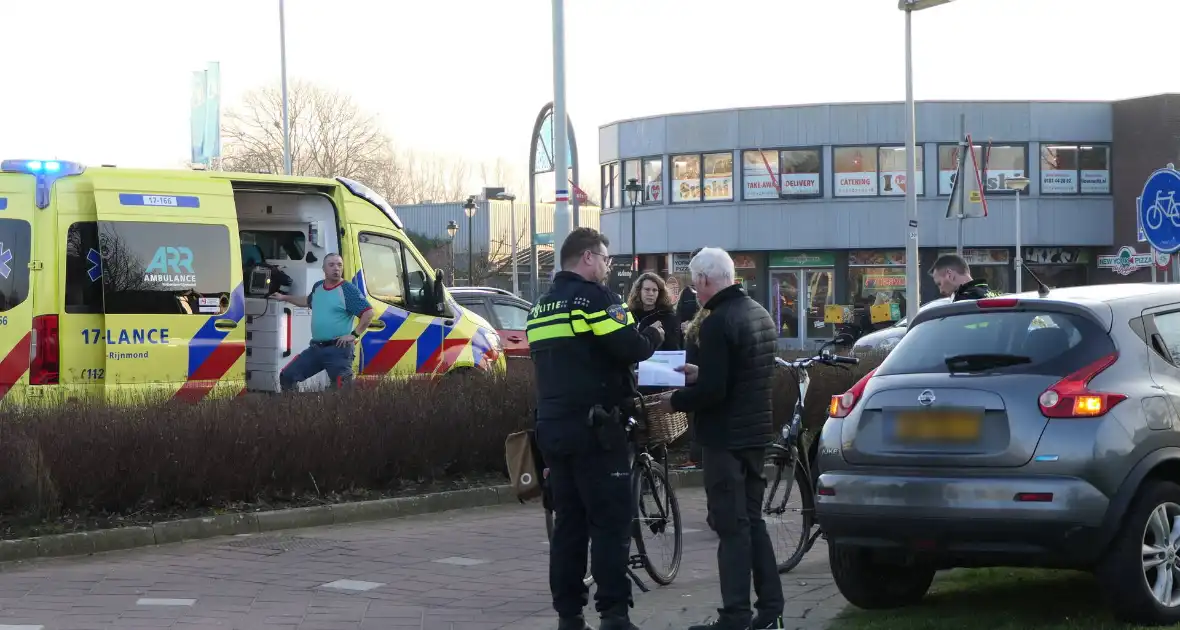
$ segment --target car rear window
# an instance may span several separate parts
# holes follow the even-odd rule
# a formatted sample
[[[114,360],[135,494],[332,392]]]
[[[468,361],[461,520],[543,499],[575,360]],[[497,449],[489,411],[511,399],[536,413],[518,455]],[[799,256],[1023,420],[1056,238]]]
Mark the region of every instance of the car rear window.
[[[1074,314],[1019,311],[987,311],[951,316],[925,321],[912,328],[876,371],[878,375],[958,372],[979,373],[1031,374],[1065,376],[1115,351],[1114,344],[1106,332],[1091,320]]]

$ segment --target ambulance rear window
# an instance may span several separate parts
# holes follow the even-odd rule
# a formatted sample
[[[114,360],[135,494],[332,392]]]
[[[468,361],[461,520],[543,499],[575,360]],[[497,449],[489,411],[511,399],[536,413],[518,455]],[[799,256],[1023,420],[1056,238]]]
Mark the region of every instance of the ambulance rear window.
[[[105,312],[109,314],[182,314],[205,315],[224,313],[228,308],[232,285],[229,229],[224,225],[103,221],[98,225]]]
[[[6,312],[24,303],[29,294],[29,268],[31,245],[31,228],[28,222],[18,219],[0,219],[0,312]]]

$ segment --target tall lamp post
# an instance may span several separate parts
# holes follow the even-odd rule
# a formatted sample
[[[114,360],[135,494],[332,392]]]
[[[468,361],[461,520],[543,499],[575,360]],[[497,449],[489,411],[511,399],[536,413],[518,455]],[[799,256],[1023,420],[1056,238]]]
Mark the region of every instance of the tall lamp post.
[[[917,188],[914,186],[917,156],[915,130],[915,107],[913,93],[912,40],[912,13],[951,2],[952,0],[898,0],[898,8],[905,12],[905,80],[906,102],[905,106],[906,122],[905,142],[906,148],[906,188],[905,192],[906,226],[906,316],[911,318],[917,314],[920,303],[920,290],[918,236]]]
[[[639,265],[638,250],[636,244],[636,207],[640,201],[643,189],[636,178],[630,178],[625,188],[631,207],[631,246],[633,257],[633,281],[639,271]]]
[[[473,245],[474,236],[473,227],[473,217],[475,216],[477,208],[474,196],[469,196],[463,207],[467,218],[468,230],[467,236],[468,242],[468,286],[474,286],[474,268]]]
[[[454,287],[455,281],[455,266],[454,243],[454,239],[459,229],[458,224],[453,220],[448,220],[446,230],[450,240],[450,256],[451,260],[450,269],[451,272],[450,285]]]
[[[281,105],[284,158],[284,169],[286,175],[292,175],[292,165],[289,126],[289,117],[286,60],[285,33],[285,5],[284,0],[279,0],[280,36],[281,78]]]
[[[1008,178],[1005,183],[1007,189],[1015,191],[1015,225],[1015,242],[1016,256],[1014,261],[1016,276],[1015,289],[1017,293],[1022,292],[1023,263],[1022,254],[1022,225],[1021,198],[1024,190],[1028,187],[1030,180],[1024,176]]]
[[[510,201],[510,220],[511,224],[510,233],[510,253],[512,260],[511,266],[512,278],[512,288],[513,294],[519,297],[520,293],[519,288],[517,243],[516,230],[517,225],[515,211],[515,203],[516,196],[510,193],[506,193],[502,192],[497,195],[497,200],[506,200]]]

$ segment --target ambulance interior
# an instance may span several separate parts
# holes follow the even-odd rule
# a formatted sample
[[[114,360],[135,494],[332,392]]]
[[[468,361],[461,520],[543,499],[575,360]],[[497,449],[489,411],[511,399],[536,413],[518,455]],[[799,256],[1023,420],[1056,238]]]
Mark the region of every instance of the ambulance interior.
[[[307,295],[316,282],[323,279],[322,263],[327,254],[340,251],[335,206],[329,198],[318,194],[237,190],[235,196],[238,218],[245,295],[246,357],[246,378],[248,391],[278,392],[280,370],[309,345],[311,337],[311,310],[266,298],[268,281],[269,289],[292,295]],[[329,385],[326,373],[321,373],[299,385],[301,390],[320,390]],[[281,282],[283,274],[290,278],[289,284]],[[273,274],[274,269],[282,270],[282,274]]]

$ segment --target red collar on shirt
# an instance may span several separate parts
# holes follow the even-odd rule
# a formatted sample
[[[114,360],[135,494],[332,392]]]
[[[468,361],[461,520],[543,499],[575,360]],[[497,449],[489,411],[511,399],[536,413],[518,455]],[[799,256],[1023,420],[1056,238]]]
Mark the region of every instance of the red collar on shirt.
[[[332,290],[343,284],[343,280],[341,280],[334,285],[329,285],[325,280],[322,286],[325,290]]]

